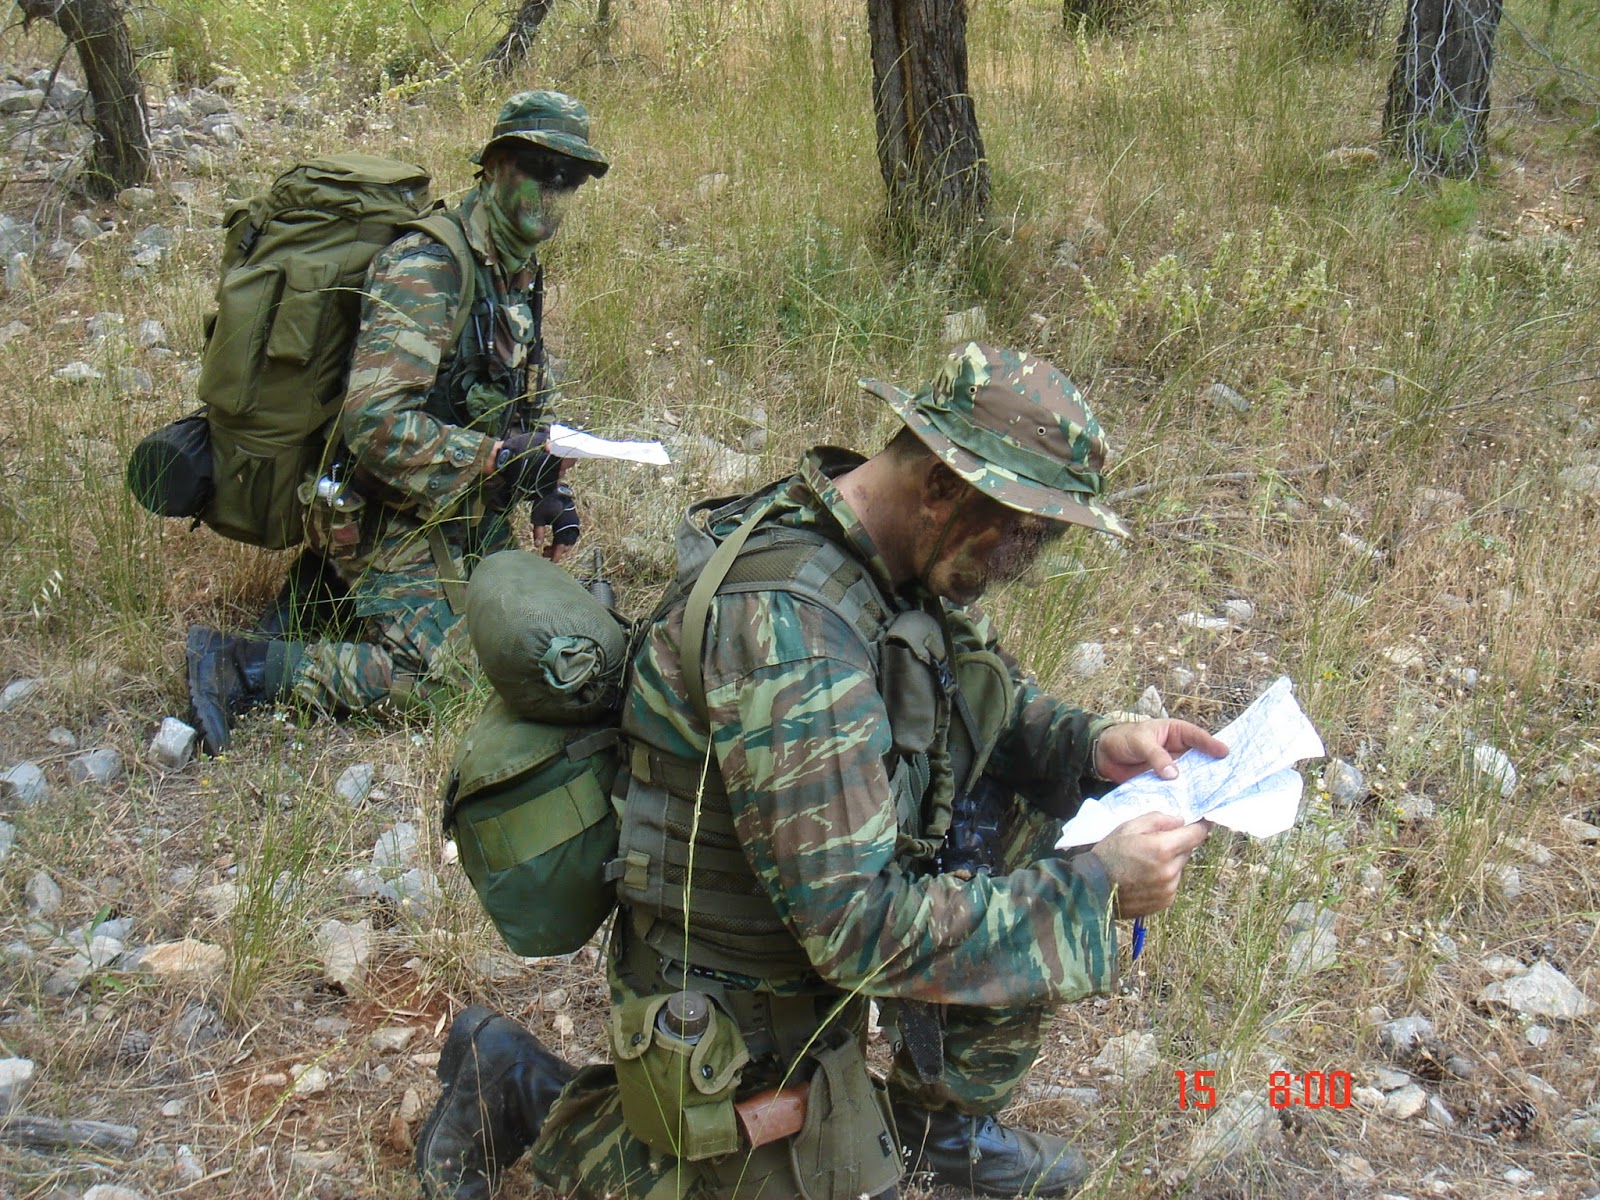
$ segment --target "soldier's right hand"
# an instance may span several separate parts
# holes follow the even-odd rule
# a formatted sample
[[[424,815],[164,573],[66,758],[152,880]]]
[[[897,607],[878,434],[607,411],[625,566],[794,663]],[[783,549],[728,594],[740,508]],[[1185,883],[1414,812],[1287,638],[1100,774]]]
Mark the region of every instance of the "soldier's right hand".
[[[1184,868],[1195,849],[1205,840],[1212,826],[1206,820],[1186,825],[1181,818],[1152,811],[1123,823],[1093,847],[1112,884],[1116,917],[1135,918],[1159,912],[1172,904]]]
[[[489,508],[502,510],[509,508],[522,496],[536,496],[553,489],[561,475],[563,460],[544,449],[548,436],[546,429],[531,431],[519,431],[511,434],[498,444],[493,461],[493,469],[483,486],[484,501]]]

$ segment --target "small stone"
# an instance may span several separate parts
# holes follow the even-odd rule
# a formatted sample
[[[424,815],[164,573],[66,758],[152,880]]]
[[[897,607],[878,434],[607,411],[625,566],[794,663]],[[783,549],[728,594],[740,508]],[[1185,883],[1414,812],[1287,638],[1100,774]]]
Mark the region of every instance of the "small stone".
[[[63,898],[62,890],[50,876],[43,871],[35,873],[25,886],[24,895],[26,909],[32,917],[45,917],[53,914],[60,909]]]
[[[103,373],[88,363],[81,360],[75,360],[51,373],[53,379],[73,385],[79,385],[104,379]]]
[[[1386,557],[1385,553],[1361,537],[1346,531],[1339,534],[1338,539],[1341,543],[1360,557],[1381,561]]]
[[[1368,146],[1338,147],[1328,151],[1323,156],[1323,162],[1333,169],[1344,171],[1349,171],[1372,167],[1381,161],[1381,155],[1375,148]]]
[[[148,1200],[146,1194],[136,1189],[110,1184],[98,1184],[89,1188],[83,1195],[83,1200]]]
[[[342,772],[335,784],[334,790],[337,797],[353,807],[366,801],[372,789],[376,771],[375,766],[370,763],[352,764]]]
[[[0,820],[0,864],[4,863],[14,849],[16,836],[15,827],[7,821]]]
[[[1529,1045],[1535,1048],[1542,1048],[1550,1041],[1553,1034],[1553,1030],[1541,1025],[1535,1024],[1529,1026],[1524,1032],[1524,1036]]]
[[[165,717],[150,745],[149,754],[159,764],[170,769],[179,769],[187,765],[193,754],[198,734],[195,729],[174,717]]]
[[[1588,844],[1600,843],[1600,826],[1581,820],[1573,818],[1561,818],[1560,825],[1563,833],[1577,841]]]
[[[1279,1114],[1257,1095],[1238,1094],[1230,1097],[1217,1107],[1192,1138],[1185,1157],[1195,1165],[1220,1163],[1254,1151],[1270,1139],[1282,1135]]]
[[[1408,643],[1401,643],[1387,648],[1380,651],[1381,657],[1391,665],[1402,671],[1409,672],[1421,671],[1427,664],[1427,657],[1421,649]]]
[[[1512,956],[1496,954],[1487,956],[1480,961],[1480,966],[1495,979],[1505,979],[1528,971],[1528,964]]]
[[[152,189],[144,187],[128,187],[118,193],[116,200],[119,206],[129,210],[143,210],[153,207],[157,201],[157,193]]]
[[[1410,1014],[1401,1018],[1385,1022],[1379,1026],[1378,1035],[1380,1044],[1393,1053],[1399,1055],[1410,1053],[1419,1046],[1435,1038],[1435,1031],[1430,1021],[1419,1014]]]
[[[419,1093],[413,1088],[407,1088],[402,1097],[399,1107],[398,1113],[401,1119],[409,1124],[417,1120],[423,1114],[423,1104]]]
[[[1501,1178],[1507,1183],[1515,1187],[1525,1187],[1533,1183],[1536,1177],[1533,1172],[1521,1168],[1511,1167],[1502,1173]]]
[[[986,311],[980,306],[975,306],[961,312],[948,314],[944,317],[942,341],[947,344],[961,343],[984,340],[988,331],[988,321]]]
[[[112,311],[103,311],[90,316],[84,324],[93,345],[100,345],[109,341],[121,339],[125,333],[127,319],[124,313]]]
[[[29,331],[29,326],[20,321],[13,320],[0,327],[0,348],[14,339]]]
[[[50,789],[41,768],[35,762],[25,761],[12,767],[0,776],[0,797],[9,797],[24,805],[34,805],[48,799]]]
[[[1538,866],[1549,866],[1552,861],[1552,856],[1548,848],[1529,839],[1518,836],[1508,836],[1505,840],[1505,844],[1515,850],[1525,858]]]
[[[0,1116],[16,1111],[21,1105],[32,1083],[36,1068],[32,1060],[13,1057],[0,1059]]]
[[[1516,899],[1524,893],[1525,889],[1518,869],[1513,866],[1502,864],[1489,868],[1488,876],[1495,881],[1504,897],[1509,900]]]
[[[185,938],[177,941],[155,944],[144,949],[139,956],[139,970],[155,977],[158,981],[172,985],[205,987],[220,984],[226,978],[228,966],[228,952],[221,946],[194,939]]]
[[[69,778],[76,784],[91,783],[99,785],[107,785],[120,779],[124,772],[123,760],[119,752],[111,748],[99,748],[73,758],[68,765]]]
[[[1220,613],[1236,625],[1242,626],[1247,625],[1255,618],[1255,607],[1250,601],[1238,598],[1223,600],[1219,606]]]
[[[1338,939],[1331,931],[1315,930],[1298,933],[1291,938],[1286,954],[1288,971],[1295,975],[1308,974],[1328,968],[1336,963],[1338,954]]]
[[[216,920],[223,920],[230,916],[237,906],[238,900],[238,886],[231,882],[225,882],[203,888],[197,893],[197,897]]]
[[[46,740],[52,745],[62,749],[71,750],[76,748],[78,744],[77,738],[68,728],[57,726],[49,730],[46,735]]]
[[[1105,647],[1101,642],[1083,642],[1075,645],[1067,656],[1066,669],[1068,673],[1079,678],[1089,678],[1105,670],[1109,664]]]
[[[1472,767],[1477,776],[1487,785],[1497,789],[1502,798],[1509,798],[1517,786],[1518,774],[1509,757],[1498,748],[1486,743],[1480,743],[1472,750]]]
[[[290,1156],[291,1165],[298,1170],[314,1173],[327,1173],[340,1170],[346,1163],[345,1156],[339,1150],[309,1151],[296,1150]]]
[[[1152,719],[1165,719],[1169,715],[1158,687],[1151,685],[1144,690],[1135,706],[1135,711]]]
[[[1137,1031],[1110,1039],[1097,1057],[1092,1061],[1091,1066],[1102,1072],[1119,1076],[1126,1079],[1137,1079],[1159,1068],[1162,1063],[1154,1033]]]
[[[1525,974],[1489,984],[1479,994],[1480,1001],[1499,1005],[1535,1016],[1558,1020],[1568,1020],[1586,1017],[1593,1010],[1593,1003],[1566,976],[1543,960],[1536,962]]]
[[[415,826],[408,822],[400,822],[379,836],[374,845],[372,856],[373,866],[380,871],[408,869],[415,864],[417,856],[418,836]]]
[[[1217,617],[1192,611],[1181,614],[1176,618],[1177,624],[1181,627],[1204,632],[1224,632],[1232,628],[1232,624],[1226,617]]]
[[[1367,796],[1368,789],[1363,773],[1354,765],[1340,758],[1331,758],[1323,769],[1323,785],[1336,807],[1348,809],[1358,806]]]
[[[1374,1087],[1361,1086],[1354,1089],[1352,1095],[1352,1100],[1355,1106],[1364,1111],[1376,1111],[1383,1107],[1385,1100],[1384,1092]]]
[[[1373,1085],[1383,1092],[1389,1092],[1396,1091],[1415,1082],[1411,1075],[1406,1072],[1387,1067],[1378,1067],[1373,1072]]]
[[[135,331],[133,340],[135,345],[142,349],[148,349],[167,345],[167,335],[163,325],[159,321],[151,320],[143,320]]]
[[[443,894],[437,878],[429,871],[419,868],[412,868],[393,882],[393,890],[398,906],[413,919],[418,921],[430,919],[442,901]]]
[[[174,1156],[174,1164],[179,1177],[187,1184],[194,1184],[205,1178],[206,1172],[203,1166],[198,1160],[189,1145],[181,1144]]]
[[[317,1095],[327,1091],[331,1083],[331,1074],[326,1070],[318,1065],[291,1067],[290,1073],[294,1080],[293,1095],[297,1097],[307,1097]]]
[[[419,1030],[413,1026],[386,1026],[376,1030],[369,1036],[369,1044],[372,1049],[382,1054],[399,1053],[407,1049]]]
[[[1168,672],[1168,680],[1172,690],[1181,693],[1185,693],[1195,685],[1197,677],[1194,671],[1182,666],[1174,666]]]
[[[141,367],[126,365],[122,365],[115,370],[114,385],[117,392],[122,395],[141,396],[153,394],[155,388],[154,381],[150,372]]]
[[[226,1035],[226,1028],[219,1014],[210,1006],[202,1004],[189,1004],[173,1026],[173,1033],[178,1045],[182,1048],[191,1051],[198,1051],[221,1040]]]
[[[324,1038],[336,1039],[341,1038],[352,1028],[352,1022],[346,1018],[330,1016],[316,1018],[312,1025],[313,1032]]]
[[[368,960],[372,954],[370,921],[364,920],[349,924],[330,918],[319,927],[316,939],[324,968],[324,977],[328,984],[347,993],[359,989],[365,980]]]
[[[1428,1099],[1426,1112],[1429,1118],[1437,1124],[1446,1128],[1456,1125],[1455,1117],[1439,1096],[1431,1094]]]
[[[1446,680],[1466,691],[1473,691],[1477,686],[1480,679],[1480,673],[1476,668],[1468,667],[1455,667],[1447,670],[1444,674]]]
[[[1395,1120],[1407,1120],[1420,1114],[1426,1109],[1428,1097],[1426,1091],[1421,1085],[1413,1083],[1397,1090],[1387,1095],[1384,1103],[1384,1115]]]
[[[1434,820],[1436,816],[1436,806],[1429,797],[1419,794],[1407,792],[1401,794],[1396,803],[1396,817],[1401,823],[1412,824],[1422,824]]]
[[[93,240],[101,236],[104,232],[97,222],[84,213],[79,213],[73,217],[68,227],[73,236],[84,242]]]
[[[727,189],[731,181],[729,176],[722,172],[711,172],[701,175],[695,182],[695,192],[697,199],[704,201],[714,199],[722,195]]]
[[[1219,381],[1210,385],[1205,392],[1205,399],[1214,405],[1226,408],[1241,414],[1249,413],[1252,406],[1250,401],[1234,388],[1226,383]]]
[[[0,693],[0,713],[10,712],[20,707],[43,691],[45,681],[37,678],[21,678],[9,682]]]

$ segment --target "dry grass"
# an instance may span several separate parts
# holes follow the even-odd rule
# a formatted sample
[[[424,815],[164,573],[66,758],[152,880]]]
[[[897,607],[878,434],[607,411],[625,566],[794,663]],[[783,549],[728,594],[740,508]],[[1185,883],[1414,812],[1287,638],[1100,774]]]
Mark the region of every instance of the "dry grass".
[[[1086,387],[1121,456],[1113,487],[1146,489],[1120,507],[1142,535],[1127,551],[1083,540],[1078,572],[995,600],[1017,650],[1047,682],[1088,707],[1125,707],[1154,682],[1174,714],[1217,725],[1275,674],[1290,673],[1332,752],[1361,763],[1375,794],[1356,811],[1334,810],[1314,787],[1299,828],[1269,845],[1215,836],[1119,995],[1062,1010],[1015,1115],[1076,1136],[1101,1166],[1090,1195],[1501,1197],[1513,1165],[1561,1200],[1592,1193],[1595,1158],[1560,1132],[1569,1113],[1595,1103],[1596,1029],[1575,1021],[1535,1050],[1519,1019],[1475,1006],[1486,953],[1546,958],[1595,995],[1596,856],[1558,826],[1600,808],[1600,750],[1591,739],[1600,667],[1595,502],[1559,488],[1555,474],[1600,446],[1592,397],[1600,338],[1593,94],[1503,32],[1491,177],[1480,186],[1398,190],[1389,165],[1338,166],[1326,152],[1373,140],[1387,64],[1303,43],[1274,3],[1157,4],[1139,27],[1109,38],[1073,38],[1045,0],[972,5],[973,85],[997,183],[990,226],[943,258],[899,259],[883,237],[860,5],[772,3],[625,5],[610,46],[598,48],[579,4],[557,9],[520,84],[558,86],[589,99],[616,170],[584,191],[550,253],[552,339],[569,362],[570,418],[613,434],[655,434],[664,423],[736,442],[763,413],[769,437],[749,482],[779,475],[814,440],[875,448],[889,422],[853,385],[860,374],[912,382],[941,354],[943,315],[983,305],[993,339],[1049,355]],[[435,790],[471,704],[431,728],[251,721],[232,758],[166,776],[141,759],[155,721],[182,708],[181,638],[190,620],[245,624],[276,587],[282,560],[143,516],[121,490],[121,461],[140,433],[184,410],[211,287],[222,199],[257,189],[281,162],[352,144],[423,161],[448,193],[470,179],[463,157],[497,101],[465,84],[406,85],[370,98],[341,80],[290,78],[319,46],[373,46],[397,62],[410,36],[381,27],[250,45],[220,22],[157,71],[181,79],[200,51],[248,66],[244,108],[311,86],[327,119],[307,129],[257,122],[241,157],[149,216],[124,213],[76,277],[41,257],[36,289],[6,303],[31,329],[0,350],[5,471],[0,486],[0,677],[47,676],[46,698],[0,723],[0,763],[35,758],[55,785],[51,804],[22,813],[0,891],[0,942],[46,943],[22,909],[23,884],[45,868],[67,894],[59,925],[133,914],[135,943],[193,934],[229,948],[225,1036],[204,1048],[179,1046],[172,1027],[191,998],[111,973],[65,1002],[41,994],[42,970],[0,966],[0,1049],[39,1063],[31,1109],[138,1124],[142,1145],[131,1163],[0,1150],[0,1180],[19,1198],[114,1179],[159,1195],[373,1197],[413,1194],[390,1124],[407,1088],[432,1101],[430,1061],[449,1015],[474,999],[502,1006],[575,1062],[603,1053],[604,987],[593,962],[508,964],[453,867],[434,931],[382,912],[370,986],[349,998],[319,988],[309,934],[324,918],[374,915],[343,880],[394,820],[411,820],[438,863]],[[1422,1011],[1480,1073],[1437,1085],[1458,1123],[1442,1130],[1349,1112],[1307,1115],[1261,1153],[1197,1178],[1183,1170],[1198,1113],[1178,1110],[1172,1072],[1219,1054],[1222,1092],[1261,1092],[1274,1065],[1368,1073],[1387,1061],[1373,1030],[1378,1015]],[[633,612],[652,603],[674,514],[709,485],[692,462],[662,480],[628,469],[584,471],[588,525]],[[54,383],[49,370],[88,352],[82,320],[106,308],[164,322],[178,357],[146,365],[135,350],[100,350],[96,366],[149,365],[157,385],[149,398]],[[1168,1066],[1082,1109],[1044,1086],[1097,1084],[1087,1065],[1111,1035],[1151,1030]],[[1305,899],[1338,913],[1339,964],[1308,978],[1288,971],[1283,919]],[[57,723],[130,756],[130,779],[108,791],[72,786],[46,732]],[[0,205],[55,236],[78,207],[37,183],[9,181]],[[180,233],[172,258],[149,276],[125,278],[127,238],[151,219]],[[1462,765],[1479,738],[1511,754],[1523,781],[1504,802]],[[332,798],[332,780],[355,760],[378,764],[380,799],[354,812]],[[1176,617],[1249,598],[1256,619],[1221,636],[1187,630]],[[1593,24],[1572,13],[1549,43],[1581,71],[1596,68]],[[1528,1141],[1489,1137],[1483,1122],[1516,1099],[1540,1112]],[[1088,680],[1068,676],[1073,645],[1104,641],[1112,668]],[[328,1092],[299,1099],[279,1076],[314,1061],[334,1075]],[[392,1022],[420,1029],[407,1052],[380,1056],[366,1038]],[[213,916],[201,890],[231,879],[247,901],[228,920]],[[45,63],[54,49],[38,31],[0,58]],[[1396,818],[1406,793],[1436,802],[1432,823]],[[208,1178],[186,1185],[172,1161],[189,1144]],[[1206,398],[1219,380],[1250,399],[1244,414]],[[117,1057],[127,1030],[155,1035],[147,1057]],[[328,1172],[295,1163],[293,1152],[338,1154]],[[1511,13],[1537,31],[1547,9],[1528,0]],[[1548,846],[1549,863],[1532,862],[1507,836]],[[1523,893],[1507,898],[1497,871],[1517,868]]]

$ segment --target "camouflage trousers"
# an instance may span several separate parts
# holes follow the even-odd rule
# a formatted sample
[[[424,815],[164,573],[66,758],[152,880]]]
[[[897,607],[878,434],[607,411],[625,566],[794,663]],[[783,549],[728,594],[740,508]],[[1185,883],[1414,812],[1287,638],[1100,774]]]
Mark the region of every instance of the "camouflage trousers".
[[[563,1196],[595,1200],[623,1196],[646,1200],[772,1200],[828,1194],[811,1180],[801,1187],[788,1139],[703,1161],[690,1163],[652,1150],[632,1134],[624,1120],[616,1072],[613,1066],[590,1066],[576,1075],[551,1111],[532,1154],[538,1179]],[[887,1085],[893,1101],[928,1110],[954,1110],[987,1115],[1002,1110],[1037,1057],[1051,1006],[1042,1003],[1011,1008],[943,1007],[943,1078],[932,1083],[922,1083],[904,1051],[896,1055]],[[1000,831],[999,871],[1022,868],[1051,852],[1060,830],[1060,821],[1016,801]],[[613,962],[611,978],[614,1005],[631,995]]]

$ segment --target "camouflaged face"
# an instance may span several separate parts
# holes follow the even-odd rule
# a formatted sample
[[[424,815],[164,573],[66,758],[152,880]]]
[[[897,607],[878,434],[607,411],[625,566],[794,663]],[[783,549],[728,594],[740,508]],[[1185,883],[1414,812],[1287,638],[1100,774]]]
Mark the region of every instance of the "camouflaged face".
[[[861,386],[888,402],[907,425],[956,473],[990,497],[1014,509],[1123,536],[1129,532],[1120,519],[1099,501],[1104,492],[1102,471],[1110,451],[1102,431],[1078,389],[1052,364],[1024,352],[998,349],[971,341],[948,356],[937,377],[914,395],[892,385],[863,379]]]
[[[589,142],[590,116],[586,107],[579,101],[556,91],[538,90],[519,93],[508,100],[500,111],[490,138],[471,161],[481,163],[485,154],[497,143],[508,140],[518,140],[541,146],[586,162],[595,178],[604,175],[609,169],[609,161]]]

